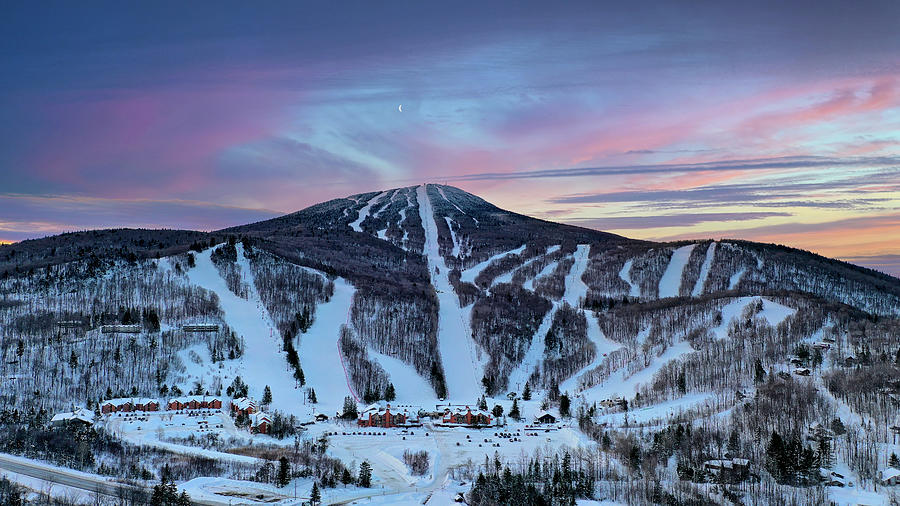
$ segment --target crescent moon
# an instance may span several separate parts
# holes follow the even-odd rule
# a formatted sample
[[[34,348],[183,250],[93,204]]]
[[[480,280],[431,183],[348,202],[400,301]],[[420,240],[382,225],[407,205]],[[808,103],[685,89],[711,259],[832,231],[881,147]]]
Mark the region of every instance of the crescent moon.
[[[402,112],[402,103],[398,108],[399,112]]]

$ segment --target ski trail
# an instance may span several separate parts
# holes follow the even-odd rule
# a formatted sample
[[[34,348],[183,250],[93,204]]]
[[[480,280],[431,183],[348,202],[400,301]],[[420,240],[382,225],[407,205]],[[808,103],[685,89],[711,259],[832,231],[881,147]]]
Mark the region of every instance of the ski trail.
[[[455,232],[452,226],[453,220],[449,217],[444,217],[445,220],[450,231],[453,244],[452,256],[458,258],[460,253],[460,245]]]
[[[741,280],[746,271],[746,268],[744,268],[735,273],[730,277],[729,284],[729,290],[735,289]]]
[[[210,258],[213,248],[195,255],[195,267],[187,272],[190,282],[217,294],[226,322],[244,341],[244,352],[238,361],[241,378],[250,386],[250,395],[260,400],[266,384],[271,388],[274,405],[284,411],[300,416],[309,415],[309,408],[304,407],[304,391],[296,388],[292,373],[281,349],[281,337],[263,305],[256,290],[248,260],[244,255],[243,246],[238,244],[238,266],[249,286],[248,299],[242,299],[230,291]],[[331,346],[331,356],[336,357],[336,349]]]
[[[628,259],[624,264],[622,268],[619,273],[619,277],[629,285],[630,289],[629,296],[634,297],[641,297],[641,291],[640,286],[632,281],[631,276],[631,271],[633,264],[633,259]]]
[[[621,344],[607,338],[600,327],[596,317],[587,310],[585,316],[587,320],[587,336],[590,341],[594,343],[596,354],[594,360],[590,363],[564,381],[559,387],[561,392],[573,392],[577,391],[579,380],[582,375],[595,368],[601,363],[607,354],[621,347]]]
[[[389,192],[383,192],[370,199],[362,209],[360,209],[357,219],[349,225],[353,230],[359,232],[363,232],[363,231],[360,225],[368,216],[371,209],[373,205],[387,194]]]
[[[705,259],[700,272],[699,277],[692,291],[692,296],[696,297],[702,294],[706,281],[708,278],[712,263],[714,259],[717,242],[713,241],[707,249]]]
[[[418,374],[414,367],[396,358],[368,349],[368,356],[378,363],[387,373],[396,391],[396,403],[408,403],[421,405],[438,401],[432,387],[422,376]]]
[[[533,278],[527,281],[523,286],[526,290],[535,291],[534,284],[540,278],[550,274],[557,266],[560,260],[556,260],[548,264]]]
[[[460,278],[462,282],[474,283],[474,281],[481,272],[489,265],[495,261],[508,255],[514,254],[517,255],[525,251],[526,245],[523,245],[513,250],[497,254],[474,266],[463,271]]]
[[[587,295],[588,289],[587,285],[583,282],[582,277],[587,267],[589,257],[590,245],[578,245],[574,257],[575,261],[565,280],[565,292],[563,298],[567,303],[573,307],[579,307]]]
[[[696,244],[691,244],[679,248],[674,251],[667,267],[659,283],[659,298],[675,297],[679,296],[682,279],[684,269]]]
[[[343,363],[339,348],[340,327],[348,322],[350,309],[356,289],[345,279],[339,277],[334,279],[334,293],[329,301],[317,307],[313,324],[307,332],[299,335],[299,345],[297,350],[308,386],[315,389],[318,402],[318,408],[322,413],[328,407],[335,411],[341,410],[345,396],[350,395],[356,398],[349,385],[349,378]]]
[[[464,317],[469,313],[459,307],[459,300],[448,278],[449,271],[439,251],[437,222],[425,184],[417,187],[417,197],[420,215],[425,235],[424,254],[427,260],[432,282],[437,294],[439,304],[438,327],[437,337],[448,391],[448,397],[466,403],[471,403],[481,395],[482,389],[479,383],[481,376],[478,363],[475,344],[471,337],[469,319]]]
[[[553,305],[544,318],[535,334],[523,360],[510,376],[509,387],[522,388],[534,369],[543,358],[545,350],[545,338],[551,327],[554,316],[563,302],[577,308],[586,296],[588,288],[581,278],[586,270],[589,257],[590,245],[578,245],[574,255],[575,261],[565,279],[565,287],[564,294],[560,301],[551,301]],[[587,337],[597,346],[597,356],[601,358],[603,354],[621,346],[606,338],[593,315],[587,314]],[[576,374],[583,374],[586,368]]]
[[[508,389],[519,392],[523,389],[531,374],[543,358],[545,350],[545,339],[552,325],[552,322],[558,308],[557,302],[553,302],[553,306],[546,314],[537,330],[532,338],[532,341],[522,361],[512,372],[509,377],[508,385]]]
[[[401,248],[406,249],[406,243],[408,240],[408,230],[402,226],[407,219],[407,214],[408,210],[412,208],[413,204],[411,198],[411,192],[407,188],[405,194],[407,202],[407,207],[399,210],[400,220],[397,225],[403,230],[403,235],[400,241]]]
[[[560,246],[550,246],[545,253],[534,258],[526,262],[520,266],[512,269],[493,280],[490,288],[492,288],[496,285],[504,283],[510,283],[515,273],[526,268],[560,248]],[[532,285],[532,291],[533,289],[533,283]],[[543,273],[543,268],[541,272]]]
[[[438,190],[442,197],[446,201],[459,211],[461,213],[466,216],[469,216],[475,223],[477,227],[478,221],[474,216],[470,216],[466,213],[456,204],[447,197],[442,187],[438,186]]]

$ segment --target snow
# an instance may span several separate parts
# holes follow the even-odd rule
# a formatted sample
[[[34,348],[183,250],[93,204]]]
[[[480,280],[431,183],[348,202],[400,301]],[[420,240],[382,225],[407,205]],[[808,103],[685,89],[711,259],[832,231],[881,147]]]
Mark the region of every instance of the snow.
[[[756,303],[759,299],[763,301],[763,310],[755,316],[765,319],[769,325],[775,327],[788,317],[794,314],[796,310],[761,297],[741,297],[728,304],[721,309],[722,317],[722,323],[717,327],[710,330],[716,338],[723,339],[728,337],[728,329],[733,319],[740,318],[746,307],[752,303]]]
[[[347,322],[355,290],[351,284],[342,278],[335,278],[334,283],[334,293],[329,302],[318,306],[313,324],[307,332],[299,336],[300,341],[298,351],[307,385],[315,389],[319,410],[324,412],[328,409],[335,411],[341,408],[345,396],[354,394],[351,390],[338,347],[341,326]],[[273,389],[273,399],[277,400],[276,394]]]
[[[458,298],[448,277],[449,271],[439,251],[436,218],[424,184],[416,188],[420,215],[425,235],[424,254],[427,259],[432,282],[437,294],[439,305],[438,344],[444,369],[448,393],[448,397],[470,403],[479,397],[482,392],[479,380],[482,376],[476,353],[476,345],[472,339],[468,316],[470,311],[460,308]]]
[[[281,350],[281,337],[257,293],[248,260],[244,254],[243,245],[237,244],[238,258],[237,265],[249,287],[249,299],[242,299],[229,290],[210,258],[212,248],[196,255],[196,266],[188,271],[190,281],[217,294],[226,322],[244,341],[244,353],[239,359],[238,373],[249,386],[251,397],[260,398],[266,385],[272,390],[273,403],[278,409],[303,417],[308,416],[311,408],[304,405],[306,396],[303,390],[296,387],[290,368]],[[342,370],[337,348],[339,326],[346,321],[354,290],[345,280],[338,278],[334,281],[335,293],[329,302],[318,306],[313,326],[301,339],[298,351],[308,384],[315,389],[320,402],[342,406],[343,397],[349,392],[346,380],[335,372]],[[186,364],[189,369],[194,365]]]
[[[469,216],[468,214],[464,212],[461,208],[449,199],[446,195],[442,187],[436,186],[439,192],[443,199],[449,203],[461,213],[464,215]],[[477,227],[478,223],[477,218],[470,216],[473,220]]]
[[[669,263],[659,283],[659,298],[676,297],[679,295],[684,269],[696,244],[691,244],[676,249],[673,253]]]
[[[363,232],[361,227],[361,223],[367,218],[373,205],[384,197],[389,193],[385,191],[377,195],[368,201],[364,207],[360,209],[357,219],[349,225],[353,230],[359,232]]]
[[[730,276],[729,285],[729,290],[735,289],[741,280],[747,269],[742,269]]]
[[[416,371],[414,367],[398,359],[374,351],[368,350],[369,357],[378,362],[388,375],[392,384],[395,386],[397,402],[416,403],[431,403],[437,400],[431,385],[420,375]]]
[[[532,338],[532,342],[522,362],[513,371],[509,378],[509,387],[518,390],[524,387],[533,370],[543,358],[545,349],[545,338],[552,324],[553,319],[562,302],[552,301],[553,306],[544,317],[540,325]],[[578,245],[574,255],[575,261],[565,279],[565,290],[561,300],[577,308],[586,295],[588,288],[582,279],[587,266],[590,245]],[[607,339],[603,334],[595,317],[591,314],[586,314],[587,322],[587,336],[595,344],[597,351],[597,357],[592,365],[598,364],[604,354],[619,347],[619,344]],[[574,387],[577,376],[586,372],[589,368],[584,368],[564,383],[564,385],[571,383]]]
[[[462,282],[474,283],[474,281],[481,272],[489,265],[495,261],[500,259],[508,255],[517,255],[525,251],[526,245],[523,245],[513,250],[497,254],[474,266],[463,271],[460,278]]]
[[[692,291],[692,296],[696,297],[701,295],[705,286],[706,281],[709,275],[712,263],[714,259],[717,242],[713,241],[707,249],[705,259],[701,267],[701,270],[697,281]]]
[[[587,295],[588,288],[582,279],[588,264],[590,247],[589,245],[578,245],[574,254],[574,263],[565,279],[565,284],[566,288],[563,296],[563,300],[573,307],[579,307]]]
[[[619,273],[619,277],[629,285],[630,289],[629,296],[634,297],[640,297],[641,293],[641,290],[639,285],[633,282],[630,275],[633,264],[633,259],[628,259],[624,264],[622,268]]]
[[[500,276],[499,276],[492,281],[491,287],[498,284],[506,283],[510,283],[516,272],[527,267],[560,248],[560,246],[549,246],[544,255],[541,255],[532,259],[520,266],[512,269]]]
[[[627,412],[619,412],[605,415],[601,415],[598,419],[600,423],[604,422],[620,426],[624,424],[626,415],[629,423],[646,423],[662,419],[664,420],[672,416],[715,399],[715,394],[711,393],[690,393],[679,398],[666,401],[651,406],[647,406],[635,409],[631,409]]]
[[[626,377],[626,370],[622,368],[614,373],[605,381],[582,392],[586,399],[600,400],[620,396],[633,396],[641,384],[648,382],[659,369],[668,362],[695,351],[687,341],[679,341],[668,347],[662,355],[653,358],[649,366],[638,371],[633,375]]]
[[[452,225],[453,221],[450,217],[444,217],[445,220],[450,231],[453,244],[453,249],[451,255],[454,257],[459,257],[460,251],[460,244],[458,240],[455,232]]]
[[[578,378],[585,373],[593,369],[599,365],[607,354],[621,347],[621,344],[607,338],[600,327],[596,317],[588,311],[585,316],[587,320],[587,336],[590,341],[594,343],[596,352],[594,360],[563,382],[560,386],[560,391],[576,391],[578,383]]]
[[[548,275],[554,271],[558,264],[560,260],[557,260],[546,265],[534,278],[527,281],[523,286],[527,290],[534,291],[534,282],[540,278],[544,276]]]
[[[531,344],[522,361],[513,371],[509,377],[508,388],[512,390],[519,391],[524,387],[535,367],[540,363],[543,358],[545,350],[545,339],[548,332],[552,325],[553,318],[557,310],[557,302],[553,306],[545,315],[538,328],[532,338]]]

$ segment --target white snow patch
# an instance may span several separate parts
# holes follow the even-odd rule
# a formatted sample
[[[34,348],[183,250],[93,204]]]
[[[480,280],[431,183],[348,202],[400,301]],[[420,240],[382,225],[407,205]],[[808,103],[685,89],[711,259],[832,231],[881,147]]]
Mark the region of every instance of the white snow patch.
[[[414,404],[435,402],[437,399],[430,384],[420,375],[416,371],[414,367],[396,358],[369,349],[367,354],[385,370],[395,388],[397,402]]]
[[[632,281],[631,276],[631,271],[633,264],[633,259],[628,259],[624,264],[622,268],[619,273],[619,277],[629,285],[630,289],[629,296],[634,297],[640,297],[641,293],[640,286]]]
[[[659,283],[659,298],[676,297],[679,295],[683,272],[686,265],[696,244],[691,244],[679,248],[674,251],[672,255],[669,263]]]
[[[453,221],[450,217],[445,216],[445,220],[450,231],[453,244],[453,249],[451,255],[455,257],[459,257],[460,251],[460,244],[458,240],[455,232],[452,225]]]
[[[364,207],[360,209],[357,219],[349,225],[353,230],[359,232],[363,232],[361,224],[368,216],[373,205],[377,202],[382,198],[387,195],[388,192],[382,192],[377,195],[368,201]]]
[[[449,271],[439,250],[436,218],[424,184],[416,188],[420,215],[425,235],[424,254],[427,259],[432,282],[437,294],[439,305],[438,344],[444,369],[449,398],[471,403],[481,395],[482,389],[478,381],[482,376],[478,359],[476,345],[472,339],[468,316],[470,312],[460,308],[458,298],[448,277]]]
[[[713,241],[707,249],[704,263],[702,264],[700,273],[697,281],[692,291],[692,296],[696,297],[701,295],[705,286],[706,281],[709,275],[712,263],[714,259],[717,242]]]
[[[585,398],[600,400],[618,396],[629,397],[634,395],[640,385],[651,380],[654,374],[664,365],[670,361],[695,351],[687,341],[679,341],[668,347],[662,355],[653,358],[649,366],[628,377],[624,368],[613,373],[607,380],[584,391]]]
[[[728,329],[732,321],[737,318],[740,318],[745,308],[752,303],[756,303],[759,299],[763,301],[763,310],[756,316],[766,320],[768,324],[774,327],[781,323],[786,318],[793,315],[796,311],[795,309],[782,305],[762,297],[741,297],[730,303],[721,309],[722,317],[722,323],[717,327],[710,330],[716,338],[723,339],[728,337]]]
[[[489,265],[495,261],[500,259],[508,255],[516,255],[521,254],[525,249],[527,245],[523,245],[513,250],[497,254],[478,264],[461,272],[461,281],[464,282],[473,283],[479,274]]]
[[[738,285],[746,271],[746,269],[741,269],[730,277],[728,290],[732,290]]]

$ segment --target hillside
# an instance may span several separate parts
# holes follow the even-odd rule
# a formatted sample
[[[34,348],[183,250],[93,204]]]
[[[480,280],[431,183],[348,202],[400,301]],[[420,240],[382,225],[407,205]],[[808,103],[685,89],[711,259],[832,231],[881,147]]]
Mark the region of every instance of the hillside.
[[[93,408],[104,397],[163,396],[172,391],[222,395],[243,381],[250,397],[261,399],[266,388],[273,394],[272,409],[299,419],[342,411],[346,395],[362,404],[391,399],[429,408],[441,401],[474,406],[483,395],[487,404],[511,408],[508,396],[532,395],[521,403],[528,416],[545,409],[577,417],[581,437],[599,442],[621,429],[613,446],[638,447],[649,457],[655,450],[630,428],[664,432],[677,423],[694,424],[695,449],[668,447],[651,469],[636,468],[672,479],[664,460],[677,455],[680,479],[695,483],[706,460],[722,457],[726,439],[730,454],[746,456],[765,479],[802,490],[815,480],[790,469],[779,475],[767,467],[766,445],[773,430],[804,442],[812,424],[829,425],[837,418],[849,431],[866,429],[865,439],[829,438],[828,463],[854,475],[858,483],[872,483],[892,452],[900,452],[887,428],[897,423],[900,388],[900,279],[789,247],[736,240],[654,243],[541,220],[507,211],[454,187],[431,184],[360,194],[325,202],[282,217],[212,232],[129,230],[83,232],[0,246],[0,375],[4,380],[0,411],[61,410],[76,404]],[[131,333],[101,332],[107,324],[137,325]],[[216,332],[190,332],[184,324],[217,324]]]

